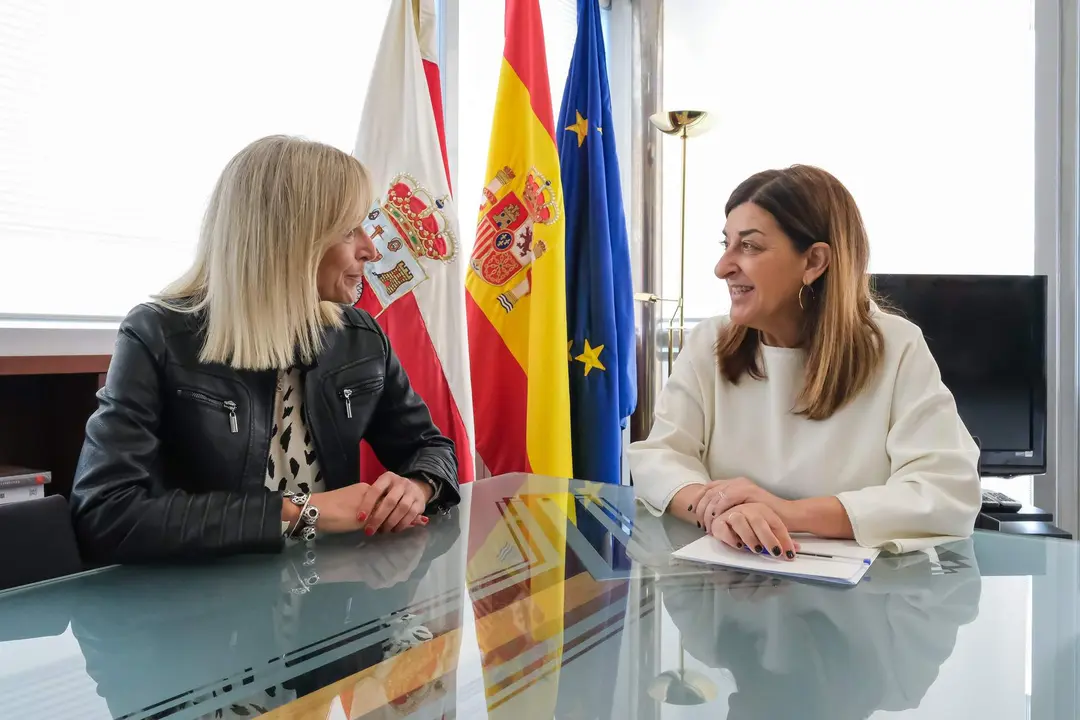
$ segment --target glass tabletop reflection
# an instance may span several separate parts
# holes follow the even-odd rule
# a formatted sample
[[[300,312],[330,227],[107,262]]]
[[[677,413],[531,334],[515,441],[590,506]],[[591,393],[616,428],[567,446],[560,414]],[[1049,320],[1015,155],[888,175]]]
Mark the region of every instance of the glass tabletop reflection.
[[[843,588],[671,561],[670,552],[698,538],[700,530],[640,510],[629,488],[525,475],[511,475],[479,481],[466,488],[462,505],[423,529],[382,537],[337,537],[275,555],[246,557],[201,566],[112,568],[0,594],[0,718],[298,718],[324,720],[371,718],[829,718],[1075,718],[1077,707],[1077,584],[1080,548],[1072,542],[977,533],[973,539],[903,556],[881,556],[856,588]]]

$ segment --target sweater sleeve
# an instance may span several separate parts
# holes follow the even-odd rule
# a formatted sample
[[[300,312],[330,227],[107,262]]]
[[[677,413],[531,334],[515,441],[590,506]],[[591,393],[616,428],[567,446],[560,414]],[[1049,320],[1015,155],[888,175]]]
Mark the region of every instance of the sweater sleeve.
[[[922,335],[906,344],[901,356],[894,385],[886,450],[891,466],[891,475],[884,485],[840,493],[837,497],[845,508],[858,542],[865,547],[878,547],[891,552],[909,552],[970,536],[981,505],[981,486],[978,471],[979,450],[958,414],[953,396],[942,382],[939,370]]]
[[[702,380],[695,365],[696,358],[704,352],[707,357],[707,366],[715,373],[711,352],[713,323],[702,323],[692,331],[685,349],[674,362],[671,374],[658,397],[653,426],[647,439],[630,445],[628,456],[636,496],[653,515],[663,515],[676,492],[689,485],[702,485],[711,481],[704,460],[712,419]]]

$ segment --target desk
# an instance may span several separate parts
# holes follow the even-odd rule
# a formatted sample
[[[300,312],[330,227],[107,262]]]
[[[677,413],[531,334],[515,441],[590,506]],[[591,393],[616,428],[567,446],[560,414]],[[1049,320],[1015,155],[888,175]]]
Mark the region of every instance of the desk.
[[[0,594],[0,716],[15,718],[141,718],[265,717],[294,719],[391,718],[796,718],[1015,718],[1049,718],[1076,718],[1078,571],[1080,548],[1073,542],[982,533],[929,554],[879,558],[859,587],[842,589],[670,562],[670,551],[696,538],[697,529],[638,511],[630,489],[515,474],[481,481],[466,489],[462,505],[422,530],[379,538],[340,537],[273,556],[245,557],[199,567],[111,568]]]

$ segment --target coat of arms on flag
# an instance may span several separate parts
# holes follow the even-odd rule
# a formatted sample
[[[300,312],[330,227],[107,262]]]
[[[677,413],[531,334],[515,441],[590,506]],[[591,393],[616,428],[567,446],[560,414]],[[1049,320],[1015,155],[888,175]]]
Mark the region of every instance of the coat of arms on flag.
[[[380,254],[365,266],[365,289],[371,291],[362,293],[358,306],[377,316],[398,299],[412,291],[430,276],[424,267],[424,260],[448,263],[454,260],[457,250],[457,241],[450,222],[443,211],[449,201],[447,197],[436,198],[411,175],[404,173],[393,178],[384,197],[374,205],[362,225]]]
[[[477,240],[469,266],[484,282],[497,287],[504,286],[524,269],[526,275],[510,290],[500,295],[498,300],[504,311],[510,312],[519,300],[531,292],[531,275],[529,269],[533,260],[541,257],[547,248],[542,240],[533,240],[535,223],[552,224],[559,219],[559,200],[550,181],[535,168],[530,169],[522,182],[515,183],[516,174],[509,166],[501,168],[483,190],[484,200],[480,208],[481,216],[477,232]],[[520,198],[514,189],[514,185],[522,185]]]

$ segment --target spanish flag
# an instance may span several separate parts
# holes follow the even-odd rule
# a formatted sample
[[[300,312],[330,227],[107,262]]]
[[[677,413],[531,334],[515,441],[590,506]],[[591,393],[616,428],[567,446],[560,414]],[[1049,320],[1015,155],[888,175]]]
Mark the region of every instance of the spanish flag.
[[[486,185],[483,190],[475,244],[466,275],[466,300],[477,454],[491,474],[522,471],[559,477],[572,476],[569,398],[564,218],[562,189],[539,0],[506,0],[505,42],[491,136]]]

